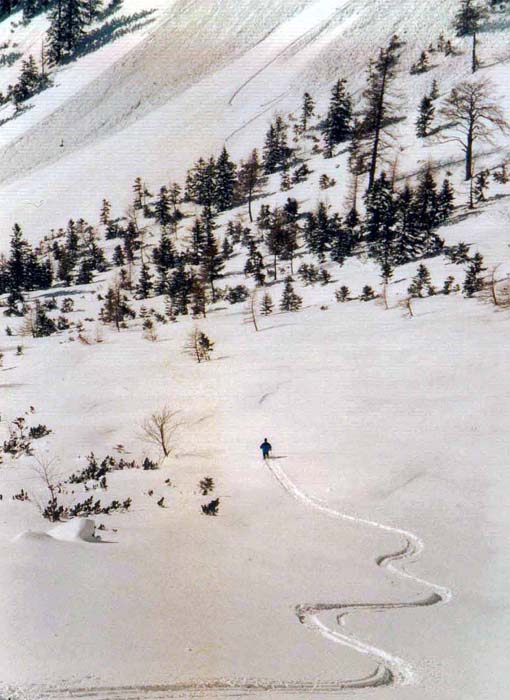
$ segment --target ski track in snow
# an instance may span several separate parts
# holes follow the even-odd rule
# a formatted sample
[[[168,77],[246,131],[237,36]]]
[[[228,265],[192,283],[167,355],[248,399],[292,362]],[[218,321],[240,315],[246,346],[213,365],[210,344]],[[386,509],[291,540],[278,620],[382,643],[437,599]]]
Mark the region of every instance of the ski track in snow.
[[[340,626],[344,626],[347,615],[357,612],[379,612],[396,609],[425,607],[448,603],[452,597],[451,589],[427,581],[404,570],[402,565],[416,560],[424,550],[424,542],[411,532],[340,512],[303,493],[289,478],[281,468],[266,461],[269,470],[285,491],[302,504],[332,518],[343,520],[370,527],[403,537],[405,541],[405,547],[398,552],[378,557],[376,562],[379,567],[387,569],[391,573],[428,589],[431,593],[416,601],[393,603],[330,603],[301,604],[296,606],[296,614],[301,623],[331,641],[344,645],[361,653],[372,656],[379,661],[379,669],[378,682],[372,685],[406,685],[415,684],[418,679],[416,673],[406,661],[386,651],[364,642],[349,634],[330,629],[319,618],[319,613],[330,610],[338,611],[337,621]]]
[[[370,613],[409,608],[419,608],[448,603],[452,597],[451,589],[427,581],[404,570],[402,565],[416,560],[424,550],[424,542],[411,532],[340,512],[303,493],[273,460],[266,460],[266,464],[271,474],[287,493],[300,503],[331,518],[351,522],[403,537],[405,541],[404,547],[396,552],[378,557],[376,561],[377,566],[387,569],[391,573],[428,589],[429,593],[418,600],[393,603],[317,603],[296,605],[295,612],[301,624],[332,642],[348,647],[362,654],[373,657],[377,663],[374,673],[359,679],[318,680],[314,681],[292,680],[287,681],[255,678],[225,678],[206,680],[192,680],[180,683],[103,687],[57,686],[43,688],[4,688],[0,700],[50,700],[80,698],[84,700],[130,700],[201,697],[213,695],[236,696],[260,693],[299,694],[328,694],[394,685],[412,685],[418,681],[416,673],[406,661],[384,650],[360,640],[353,635],[328,628],[319,618],[320,612],[337,611],[337,625],[344,627],[348,615],[361,612]]]

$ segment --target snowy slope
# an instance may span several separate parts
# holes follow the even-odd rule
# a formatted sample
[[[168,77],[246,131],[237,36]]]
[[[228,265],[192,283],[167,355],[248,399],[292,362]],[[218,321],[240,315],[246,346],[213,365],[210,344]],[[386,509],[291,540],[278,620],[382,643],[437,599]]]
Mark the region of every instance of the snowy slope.
[[[469,52],[448,60],[438,59],[433,71],[414,79],[406,70],[428,44],[448,29],[454,6],[437,0],[409,0],[395,4],[366,1],[320,0],[313,2],[240,2],[181,3],[150,15],[148,25],[56,73],[57,86],[34,99],[34,109],[0,129],[5,144],[0,161],[2,230],[8,231],[15,220],[23,225],[32,239],[41,237],[41,231],[63,224],[71,216],[95,220],[102,197],[111,198],[120,211],[129,203],[131,183],[136,175],[141,175],[153,187],[172,179],[181,179],[194,159],[220,149],[225,140],[235,158],[243,157],[252,145],[260,145],[273,112],[297,109],[303,89],[308,89],[323,107],[331,82],[339,75],[347,75],[354,93],[362,87],[368,59],[397,31],[407,40],[399,89],[404,111],[416,105],[433,78],[438,79],[443,95],[468,70]],[[497,28],[483,37],[482,51],[488,75],[499,76],[500,63],[508,54],[506,33]],[[134,1],[131,10],[150,12],[153,5]],[[403,137],[413,129],[412,119],[403,127]],[[91,183],[84,198],[80,182]],[[467,48],[467,42],[457,41],[459,47]],[[416,165],[411,143],[411,162]],[[504,67],[499,84],[504,85]]]
[[[196,365],[182,350],[194,320],[159,326],[157,343],[143,339],[140,318],[120,333],[95,321],[113,271],[99,275],[92,285],[53,290],[76,301],[69,319],[84,321],[91,345],[76,342],[73,331],[31,341],[5,335],[7,324],[17,331],[20,322],[0,316],[1,440],[8,435],[8,421],[26,412],[30,424],[46,423],[54,432],[37,442],[38,456],[55,457],[61,479],[82,468],[91,450],[100,458],[122,445],[129,460],[157,456],[141,437],[140,423],[165,404],[183,419],[170,457],[155,471],[127,470],[108,474],[108,490],[92,492],[103,501],[133,497],[131,512],[94,518],[101,541],[92,541],[90,524],[53,532],[38,510],[46,495],[31,459],[6,460],[0,468],[0,689],[1,697],[32,700],[78,697],[100,700],[236,695],[314,697],[321,692],[363,699],[504,700],[507,694],[508,556],[508,310],[496,309],[485,298],[467,300],[456,294],[414,301],[415,318],[409,320],[400,304],[417,264],[400,267],[389,289],[389,311],[378,302],[335,304],[334,290],[345,283],[356,297],[366,283],[377,289],[381,278],[375,264],[353,257],[342,267],[328,263],[334,284],[301,288],[304,311],[260,318],[260,333],[245,323],[243,306],[220,303],[198,324],[216,343],[212,362]],[[10,226],[17,219],[33,241],[74,215],[97,221],[100,199],[111,197],[116,215],[130,202],[133,178],[141,174],[152,188],[182,176],[195,158],[227,145],[236,159],[260,144],[274,110],[295,110],[306,87],[324,110],[332,80],[347,73],[353,92],[362,88],[367,60],[395,31],[405,37],[404,68],[449,24],[454,6],[437,0],[217,1],[160,3],[131,0],[120,14],[156,10],[146,25],[57,72],[55,86],[33,100],[33,109],[0,128],[1,249],[7,248]],[[450,169],[463,204],[462,159],[452,144],[416,143],[413,111],[434,77],[444,93],[468,72],[466,51],[416,78],[403,70],[398,87],[406,119],[398,128],[399,179],[412,178],[427,158],[440,159],[439,175]],[[508,272],[508,186],[491,189],[491,201],[470,213],[461,207],[440,233],[449,244],[466,240],[505,276]],[[329,160],[305,153],[312,175],[289,192],[279,192],[279,176],[272,177],[255,207],[282,204],[290,194],[310,211],[320,198],[342,212],[347,186],[344,152]],[[508,28],[496,26],[481,37],[485,74],[503,97],[508,71]],[[213,476],[221,503],[218,519],[202,516],[198,480]],[[441,259],[426,261],[437,287],[451,274],[461,283],[464,270]],[[15,32],[25,53],[38,46],[46,25],[40,20]],[[244,256],[237,251],[223,284],[243,283]],[[502,140],[477,162],[500,162],[509,146]],[[276,458],[263,464],[257,447],[267,434]],[[337,178],[337,187],[321,192],[317,183],[322,172]],[[90,494],[68,485],[62,499],[69,504]],[[231,217],[247,223],[245,206],[218,217],[222,226]],[[281,295],[280,282],[267,288],[277,304]],[[11,499],[22,488],[29,491],[30,502]],[[162,298],[144,303],[163,311]],[[178,236],[185,236],[191,220],[185,219]]]

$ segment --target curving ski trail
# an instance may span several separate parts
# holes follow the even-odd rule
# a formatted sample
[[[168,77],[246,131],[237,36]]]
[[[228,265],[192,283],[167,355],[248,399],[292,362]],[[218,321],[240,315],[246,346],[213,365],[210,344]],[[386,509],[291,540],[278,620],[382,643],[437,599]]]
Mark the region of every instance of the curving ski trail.
[[[394,603],[330,603],[301,604],[296,606],[296,614],[301,623],[329,640],[346,646],[360,653],[373,656],[386,671],[387,684],[409,685],[417,681],[416,673],[406,661],[384,650],[364,642],[349,634],[330,629],[318,618],[318,613],[328,610],[338,610],[337,620],[338,626],[343,626],[348,615],[355,612],[380,612],[393,609],[424,607],[450,602],[453,594],[449,588],[429,582],[424,579],[409,573],[396,563],[409,563],[417,559],[424,549],[424,542],[411,532],[340,512],[303,493],[290,479],[282,469],[268,460],[266,463],[270,472],[287,492],[299,502],[330,517],[363,525],[403,537],[405,541],[404,548],[394,553],[378,557],[375,562],[379,567],[388,569],[395,575],[423,586],[432,591],[429,595],[417,601]]]
[[[402,536],[406,544],[396,552],[378,557],[375,562],[379,567],[387,569],[397,576],[421,585],[430,592],[419,600],[393,603],[326,603],[298,604],[295,608],[296,615],[301,624],[332,642],[351,648],[359,653],[373,657],[376,662],[375,670],[367,676],[353,679],[340,678],[328,680],[277,679],[246,677],[202,679],[156,684],[98,686],[62,683],[50,686],[13,687],[0,685],[0,700],[52,700],[78,698],[82,700],[167,700],[179,698],[243,695],[275,694],[320,695],[337,694],[343,691],[363,690],[395,685],[409,685],[417,682],[417,676],[414,670],[404,659],[363,641],[343,630],[348,615],[361,612],[382,612],[397,609],[426,607],[446,603],[453,597],[450,589],[410,574],[401,565],[414,561],[422,553],[424,546],[423,541],[411,532],[340,512],[305,494],[295,485],[281,468],[271,460],[266,460],[266,464],[270,472],[286,492],[302,504],[332,518],[372,527],[385,532]],[[336,611],[339,630],[331,629],[318,616],[327,611]]]

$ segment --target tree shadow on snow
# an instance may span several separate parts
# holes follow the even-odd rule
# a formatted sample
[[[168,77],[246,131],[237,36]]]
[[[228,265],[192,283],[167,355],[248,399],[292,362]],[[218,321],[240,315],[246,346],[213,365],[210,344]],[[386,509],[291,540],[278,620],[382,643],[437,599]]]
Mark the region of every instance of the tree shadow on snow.
[[[155,21],[154,15],[156,11],[154,8],[150,10],[145,10],[128,15],[123,15],[106,21],[86,34],[78,45],[73,55],[68,58],[66,62],[72,62],[79,58],[94,52],[124,36],[137,31],[147,26]]]
[[[17,60],[24,55],[20,52],[14,51],[0,56],[0,66],[10,66],[14,64]]]

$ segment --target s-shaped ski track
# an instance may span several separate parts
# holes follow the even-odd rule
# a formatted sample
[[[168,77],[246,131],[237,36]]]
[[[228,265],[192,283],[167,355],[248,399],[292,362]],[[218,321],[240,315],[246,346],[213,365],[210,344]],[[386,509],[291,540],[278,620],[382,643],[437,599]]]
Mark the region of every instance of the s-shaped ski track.
[[[114,686],[82,686],[78,683],[71,686],[64,682],[51,686],[41,687],[31,686],[27,688],[7,686],[0,687],[0,700],[147,700],[168,700],[178,698],[238,697],[242,695],[278,694],[289,695],[324,695],[396,685],[408,685],[417,683],[417,675],[407,662],[391,653],[367,643],[344,631],[347,617],[351,614],[360,612],[371,613],[407,608],[418,608],[447,603],[453,598],[450,589],[427,581],[409,573],[402,568],[403,564],[415,561],[424,549],[423,542],[411,532],[340,512],[303,493],[273,460],[265,460],[268,470],[288,494],[301,504],[334,519],[351,522],[403,537],[404,545],[398,552],[379,556],[376,560],[377,566],[386,569],[396,576],[420,585],[427,590],[427,595],[416,601],[391,603],[354,603],[350,602],[299,604],[295,606],[295,613],[301,624],[331,641],[372,657],[376,663],[374,672],[362,678],[307,681],[296,679],[283,680],[247,677],[206,679],[192,679],[188,681],[163,684],[153,684]],[[329,628],[318,616],[325,611],[336,611],[339,630]]]
[[[295,612],[300,622],[309,629],[317,632],[332,642],[339,643],[363,654],[372,656],[378,663],[378,668],[384,669],[385,685],[406,685],[417,684],[417,674],[406,661],[384,650],[362,641],[351,634],[329,628],[319,618],[320,613],[326,611],[337,611],[337,622],[340,627],[344,627],[348,615],[357,612],[378,612],[406,608],[417,608],[448,603],[452,597],[451,589],[429,582],[406,571],[402,565],[416,560],[424,550],[424,542],[411,532],[340,512],[305,494],[294,484],[282,469],[271,460],[266,460],[267,467],[286,492],[306,507],[317,511],[329,517],[358,524],[401,536],[406,544],[400,551],[378,557],[376,561],[377,566],[386,569],[396,576],[422,586],[429,592],[421,599],[409,602],[387,603],[317,603],[296,605]]]

